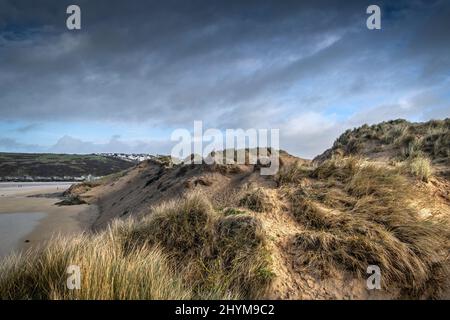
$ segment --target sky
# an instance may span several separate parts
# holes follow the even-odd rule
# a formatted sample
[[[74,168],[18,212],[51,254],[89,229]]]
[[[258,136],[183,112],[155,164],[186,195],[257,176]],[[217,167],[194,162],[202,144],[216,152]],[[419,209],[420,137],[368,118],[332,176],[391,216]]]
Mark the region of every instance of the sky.
[[[280,129],[280,148],[309,159],[323,152],[346,129],[398,118],[420,121],[450,117],[450,1],[319,1],[251,1],[215,0],[141,1],[62,0],[46,1],[0,0],[0,152],[43,152],[76,153],[111,152],[169,154],[175,142],[170,140],[171,133],[178,128],[193,130],[194,121],[202,120],[204,128],[233,129]],[[381,30],[368,30],[366,9],[371,3],[381,7]],[[66,7],[76,3],[81,9],[81,30],[68,30]]]

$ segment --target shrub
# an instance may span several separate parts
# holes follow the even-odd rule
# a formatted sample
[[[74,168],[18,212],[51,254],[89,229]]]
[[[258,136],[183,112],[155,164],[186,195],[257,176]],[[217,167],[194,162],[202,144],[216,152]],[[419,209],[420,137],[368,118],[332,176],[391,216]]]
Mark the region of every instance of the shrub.
[[[406,125],[401,123],[402,124],[393,125],[392,129],[388,130],[384,136],[383,141],[384,144],[398,143],[407,132],[407,128],[408,128]]]
[[[363,147],[363,144],[362,144],[360,139],[355,138],[351,138],[348,142],[345,147],[345,154],[349,155],[353,155],[357,154],[362,151]]]
[[[436,157],[442,157],[446,158],[450,157],[450,132],[445,132],[447,133],[440,134],[435,140],[433,151],[433,155]]]

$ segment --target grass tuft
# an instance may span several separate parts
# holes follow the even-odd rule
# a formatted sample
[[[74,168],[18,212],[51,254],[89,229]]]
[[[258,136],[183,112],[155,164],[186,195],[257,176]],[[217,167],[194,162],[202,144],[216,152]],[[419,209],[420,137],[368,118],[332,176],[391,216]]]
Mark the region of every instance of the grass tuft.
[[[311,183],[309,187],[299,187],[289,193],[294,215],[299,222],[305,226],[305,230],[293,236],[291,244],[295,258],[295,264],[299,270],[307,269],[324,277],[342,271],[354,273],[360,277],[365,277],[367,265],[377,265],[381,268],[383,287],[387,290],[398,288],[405,297],[438,297],[445,289],[446,281],[450,276],[448,253],[450,249],[450,224],[446,221],[439,221],[421,218],[416,210],[409,204],[415,193],[410,184],[399,168],[393,168],[344,158],[339,160],[328,160],[314,170],[313,176],[327,179],[327,191],[323,191],[323,183]],[[338,195],[337,201],[324,200]]]
[[[193,194],[177,201],[169,202],[152,209],[148,216],[140,220],[129,219],[124,221],[114,221],[108,229],[97,234],[89,236],[85,235],[73,238],[59,238],[52,241],[44,249],[31,251],[21,256],[11,256],[0,265],[0,298],[7,299],[213,299],[258,298],[264,293],[271,280],[269,265],[269,254],[265,245],[265,239],[260,222],[257,218],[244,214],[225,216],[219,215],[200,194]],[[70,265],[80,265],[82,283],[81,290],[69,290],[65,287],[67,278],[66,269]]]
[[[53,239],[46,248],[36,251],[31,251],[25,254],[11,256],[3,261],[0,266],[0,295],[1,299],[113,299],[184,299],[189,298],[193,295],[183,284],[179,275],[170,267],[167,257],[157,248],[140,247],[125,253],[121,248],[118,230],[114,227],[98,235],[92,236],[83,235],[70,239],[60,237]],[[80,267],[81,283],[80,289],[71,290],[67,288],[66,281],[69,276],[66,272],[69,265],[76,265]]]
[[[304,165],[298,161],[293,164],[288,166],[284,166],[280,169],[275,178],[276,182],[277,180],[278,185],[300,183],[300,182],[303,178],[307,177],[309,172],[310,172],[310,168],[308,166]]]
[[[407,166],[409,170],[409,171],[412,175],[425,182],[428,182],[430,177],[432,176],[432,165],[430,159],[422,156],[417,156],[407,161]]]
[[[275,208],[275,202],[273,198],[272,193],[268,190],[262,187],[258,187],[246,192],[239,202],[240,205],[256,212],[267,212]]]

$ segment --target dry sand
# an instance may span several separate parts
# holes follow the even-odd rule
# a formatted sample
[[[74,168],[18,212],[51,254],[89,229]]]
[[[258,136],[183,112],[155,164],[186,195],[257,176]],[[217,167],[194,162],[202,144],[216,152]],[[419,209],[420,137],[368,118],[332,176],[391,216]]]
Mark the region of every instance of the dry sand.
[[[60,200],[55,195],[43,197],[34,197],[34,195],[39,195],[60,193],[69,187],[71,183],[0,183],[0,215],[4,214],[13,217],[15,212],[23,217],[24,214],[30,214],[30,219],[36,219],[36,215],[40,219],[34,224],[32,230],[23,235],[11,234],[14,240],[11,248],[3,248],[3,253],[7,250],[21,250],[41,245],[58,233],[68,235],[89,231],[93,223],[97,219],[98,213],[97,205],[86,205],[58,206],[54,204]],[[11,224],[11,230],[15,229]],[[4,238],[9,235],[3,235]]]

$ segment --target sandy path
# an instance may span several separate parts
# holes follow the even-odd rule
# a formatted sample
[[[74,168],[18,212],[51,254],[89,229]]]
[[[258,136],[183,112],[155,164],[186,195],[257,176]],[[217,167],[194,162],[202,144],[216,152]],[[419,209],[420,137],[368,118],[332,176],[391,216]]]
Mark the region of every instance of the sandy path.
[[[50,194],[64,191],[71,185],[66,183],[56,184],[34,184],[18,183],[16,184],[0,184],[0,214],[10,214],[19,213],[23,214],[30,213],[30,219],[32,218],[31,214],[39,212],[44,214],[30,233],[24,234],[15,246],[10,249],[20,250],[40,245],[51,239],[54,235],[59,233],[65,235],[78,234],[82,232],[89,231],[92,224],[98,216],[98,208],[94,205],[58,206],[54,204],[60,200],[56,198],[40,197],[29,197],[33,195]],[[24,187],[17,187],[19,184]]]

